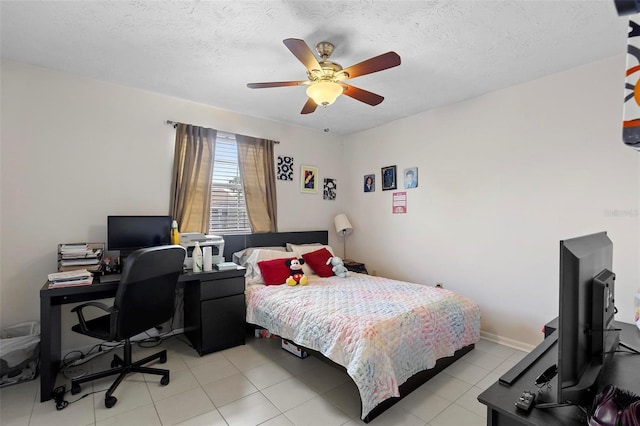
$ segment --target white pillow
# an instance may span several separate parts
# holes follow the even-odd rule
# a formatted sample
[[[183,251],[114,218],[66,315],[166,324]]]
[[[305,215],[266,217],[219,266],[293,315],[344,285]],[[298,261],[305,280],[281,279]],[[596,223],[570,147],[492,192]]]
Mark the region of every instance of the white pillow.
[[[286,259],[295,256],[295,254],[284,251],[261,249],[256,248],[248,258],[243,266],[246,268],[245,278],[253,284],[264,284],[264,283],[258,263],[263,260],[281,259]]]
[[[286,243],[286,251],[292,252],[293,251],[292,247],[315,246],[322,246],[322,243],[317,243],[301,244],[295,245],[297,244],[290,243]]]
[[[255,250],[268,250],[285,252],[287,248],[283,247],[275,247],[272,246],[268,247],[249,247],[234,253],[233,253],[232,257],[232,261],[240,266],[244,266],[247,260],[250,256]]]
[[[297,245],[288,243],[288,247],[290,245],[292,251],[297,258],[302,258],[302,255],[316,251],[325,248],[334,256],[334,253],[332,249],[329,245],[313,244],[309,244]],[[302,265],[304,274],[307,275],[316,275],[314,271],[306,263]]]

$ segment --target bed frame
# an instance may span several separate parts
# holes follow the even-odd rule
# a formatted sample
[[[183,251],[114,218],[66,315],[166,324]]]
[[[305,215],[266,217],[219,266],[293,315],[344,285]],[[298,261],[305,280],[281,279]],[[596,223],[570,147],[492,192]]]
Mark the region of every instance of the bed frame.
[[[287,243],[301,244],[312,243],[328,244],[328,231],[304,231],[302,232],[266,233],[254,234],[230,235],[223,236],[225,241],[224,252],[225,260],[230,261],[233,253],[248,247],[283,246]],[[443,370],[474,348],[474,343],[458,350],[451,356],[438,359],[434,367],[417,373],[411,377],[404,383],[399,386],[400,397],[392,397],[384,401],[375,407],[363,420],[368,423]],[[319,352],[299,345],[292,342],[309,353],[326,362],[346,372],[346,368],[329,359]],[[247,324],[252,327],[255,325]]]

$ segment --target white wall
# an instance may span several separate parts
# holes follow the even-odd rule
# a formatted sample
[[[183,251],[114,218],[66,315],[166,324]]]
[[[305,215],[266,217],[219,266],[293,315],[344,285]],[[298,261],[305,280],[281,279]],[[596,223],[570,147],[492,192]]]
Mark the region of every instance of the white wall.
[[[16,63],[3,63],[1,79],[0,224],[0,320],[2,325],[39,318],[39,292],[47,273],[55,271],[57,243],[72,241],[105,241],[107,214],[167,214],[174,131],[167,119],[282,141],[275,154],[293,156],[297,167],[293,182],[278,182],[279,224],[280,231],[329,229],[330,243],[341,252],[342,241],[333,232],[332,217],[344,209],[356,229],[347,239],[349,257],[365,262],[370,272],[431,285],[437,281],[478,301],[483,311],[483,334],[532,345],[541,340],[540,326],[557,314],[558,240],[606,229],[613,241],[617,290],[618,320],[630,321],[633,317],[633,296],[640,285],[640,216],[640,154],[622,145],[621,133],[624,57],[616,57],[444,108],[437,109],[344,138],[344,162],[335,161],[343,141],[335,135],[264,120],[164,96]],[[419,188],[408,190],[408,214],[391,215],[391,192],[380,190],[380,167],[396,164],[399,172],[408,167],[419,167]],[[298,181],[300,164],[319,166],[320,177],[338,178],[338,201],[324,201],[321,194],[300,194]],[[84,344],[69,329],[73,320],[67,309],[64,313],[63,349]],[[362,193],[363,174],[376,173],[376,193]]]
[[[347,239],[349,257],[356,258],[381,275],[433,285],[436,281],[477,301],[482,309],[482,332],[534,345],[542,339],[541,326],[557,315],[559,240],[606,229],[614,244],[618,320],[633,322],[633,297],[640,284],[639,261],[640,153],[622,145],[621,134],[625,57],[619,56],[453,105],[413,116],[344,138],[344,151],[350,203],[345,208],[355,229]],[[380,168],[397,164],[399,174],[408,167],[419,167],[419,188],[407,190],[408,214],[391,214],[391,191],[381,191]],[[376,173],[376,192],[363,193],[363,174]]]
[[[278,181],[279,231],[329,229],[345,198],[339,192],[337,201],[323,201],[321,190],[316,194],[302,194],[299,190],[299,166],[303,164],[319,167],[320,183],[325,176],[343,180],[340,164],[335,161],[335,153],[341,150],[342,139],[332,134],[283,124],[138,90],[17,63],[2,63],[1,86],[1,167],[0,320],[3,325],[39,318],[39,290],[45,282],[47,274],[56,270],[56,252],[58,242],[106,241],[106,216],[110,214],[168,214],[169,198],[175,131],[165,120],[171,120],[194,124],[230,132],[278,140],[276,155],[294,156],[295,168],[294,182]],[[63,313],[63,348],[77,347],[82,340],[68,329],[73,321],[67,309]],[[339,247],[336,235],[331,231],[330,242]]]

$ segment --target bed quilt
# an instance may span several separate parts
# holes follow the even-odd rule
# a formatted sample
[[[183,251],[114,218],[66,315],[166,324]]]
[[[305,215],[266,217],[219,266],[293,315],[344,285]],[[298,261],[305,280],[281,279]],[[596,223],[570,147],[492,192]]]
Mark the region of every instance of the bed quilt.
[[[272,333],[319,352],[344,367],[359,389],[362,405],[362,419],[381,402],[391,397],[399,397],[398,386],[420,371],[432,368],[439,358],[450,356],[457,350],[479,340],[480,310],[477,304],[467,298],[447,290],[361,274],[352,273],[348,278],[310,276],[307,286],[248,286],[246,291],[247,307],[247,322],[267,329]]]

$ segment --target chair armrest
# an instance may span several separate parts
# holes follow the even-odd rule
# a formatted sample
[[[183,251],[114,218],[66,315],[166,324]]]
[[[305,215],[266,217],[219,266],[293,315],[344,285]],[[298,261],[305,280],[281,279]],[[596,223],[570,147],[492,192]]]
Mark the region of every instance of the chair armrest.
[[[113,306],[109,306],[105,304],[100,302],[91,301],[75,307],[70,312],[76,312],[78,317],[79,324],[83,332],[87,332],[88,328],[83,313],[83,309],[90,306],[98,308],[111,315],[116,310]]]

